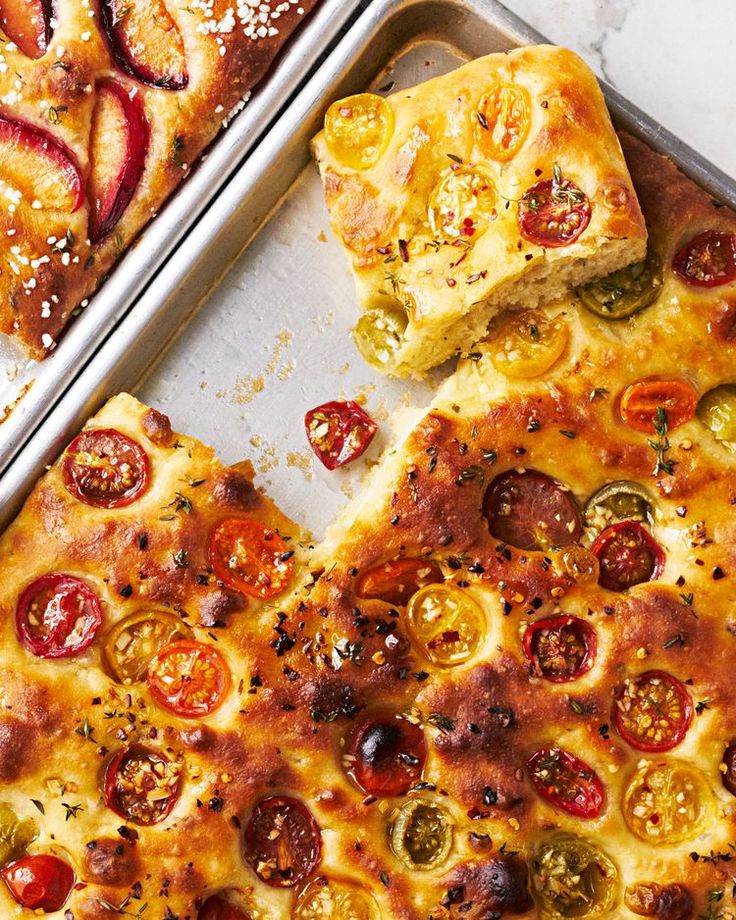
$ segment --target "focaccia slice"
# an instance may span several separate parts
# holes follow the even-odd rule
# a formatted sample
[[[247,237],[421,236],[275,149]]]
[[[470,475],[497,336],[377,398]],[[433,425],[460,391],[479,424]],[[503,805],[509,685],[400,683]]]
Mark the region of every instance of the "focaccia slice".
[[[567,289],[643,258],[647,232],[600,88],[590,69],[571,51],[551,46],[534,46],[479,58],[444,76],[385,98],[366,93],[333,103],[326,116],[325,128],[312,143],[322,176],[331,224],[350,261],[363,314],[354,335],[362,355],[379,370],[400,376],[419,375],[481,338],[491,317],[503,308],[531,307],[561,297]]]

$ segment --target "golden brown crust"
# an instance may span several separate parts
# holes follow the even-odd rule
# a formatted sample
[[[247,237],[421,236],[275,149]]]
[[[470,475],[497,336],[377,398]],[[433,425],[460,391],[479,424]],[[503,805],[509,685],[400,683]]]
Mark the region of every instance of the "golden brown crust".
[[[44,57],[32,61],[7,40],[0,47],[0,112],[41,127],[66,145],[78,161],[84,187],[88,182],[93,115],[99,82],[110,75],[142,98],[151,133],[145,169],[131,203],[108,238],[93,246],[88,241],[89,197],[74,214],[37,209],[22,195],[16,207],[9,195],[3,195],[0,210],[0,331],[16,336],[35,358],[44,356],[55,346],[74,309],[86,303],[118,259],[187,174],[204,148],[214,139],[231,112],[259,82],[289,36],[318,0],[272,0],[260,5],[237,5],[231,0],[195,1],[185,8],[167,2],[166,7],[183,39],[190,82],[183,90],[166,90],[145,86],[120,71],[111,56],[95,5],[81,0],[57,0],[55,33]]]

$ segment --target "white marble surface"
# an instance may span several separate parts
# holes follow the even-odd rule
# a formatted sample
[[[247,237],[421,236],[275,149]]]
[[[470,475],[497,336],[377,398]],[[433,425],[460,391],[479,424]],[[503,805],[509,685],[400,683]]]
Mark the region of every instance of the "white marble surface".
[[[630,99],[730,175],[736,177],[736,0],[502,0],[506,5],[553,41],[571,48],[583,56],[594,69]]]

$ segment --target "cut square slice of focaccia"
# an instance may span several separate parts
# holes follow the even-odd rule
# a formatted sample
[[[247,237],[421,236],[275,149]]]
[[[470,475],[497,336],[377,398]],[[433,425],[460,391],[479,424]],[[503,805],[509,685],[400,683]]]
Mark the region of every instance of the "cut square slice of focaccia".
[[[429,410],[409,418],[399,438],[316,551],[311,567],[322,574],[282,625],[297,638],[283,662],[305,678],[326,798],[336,804],[330,838],[342,854],[342,875],[372,894],[375,916],[485,920],[490,917],[563,918],[707,917],[716,903],[725,917],[735,911],[731,865],[736,829],[736,713],[733,690],[736,554],[736,396],[733,259],[736,218],[643,144],[626,136],[622,141],[651,231],[654,257],[592,289],[529,313],[506,312],[437,394]],[[314,685],[314,666],[351,701],[347,712]],[[326,883],[337,898],[340,877]]]
[[[647,232],[599,85],[589,68],[572,51],[550,46],[535,46],[479,58],[448,74],[384,98],[367,93],[335,102],[327,112],[324,129],[312,143],[322,177],[331,224],[350,261],[362,313],[354,334],[361,354],[377,369],[400,376],[419,375],[482,338],[490,318],[502,308],[532,306],[561,297],[566,290],[643,258]]]
[[[0,877],[0,917],[26,916],[16,902],[59,918],[81,920],[144,915],[152,920],[223,917],[225,908],[210,898],[245,896],[255,876],[241,856],[240,822],[267,790],[284,786],[297,795],[302,781],[291,775],[300,750],[278,720],[290,718],[270,689],[262,690],[275,713],[269,720],[250,721],[251,694],[270,683],[269,672],[282,667],[271,645],[281,639],[277,603],[292,586],[305,557],[305,534],[253,487],[249,467],[224,467],[209,447],[173,431],[167,417],[124,394],[113,398],[73,441],[32,492],[20,514],[0,540],[0,627],[3,652],[0,670]]]
[[[14,337],[35,359],[54,350],[74,309],[83,307],[142,228],[151,220],[220,130],[241,108],[293,32],[318,0],[267,0],[235,4],[230,0],[196,0],[183,5],[166,0],[58,0],[2,0],[0,14],[0,331]]]

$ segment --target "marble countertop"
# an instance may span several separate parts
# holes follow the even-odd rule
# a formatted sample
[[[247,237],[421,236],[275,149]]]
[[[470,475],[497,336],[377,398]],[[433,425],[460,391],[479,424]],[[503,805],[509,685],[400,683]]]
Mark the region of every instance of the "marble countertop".
[[[732,0],[502,0],[504,4],[553,41],[577,52],[605,79],[640,107],[730,175],[736,178],[736,107],[734,102],[736,82],[736,2]]]

